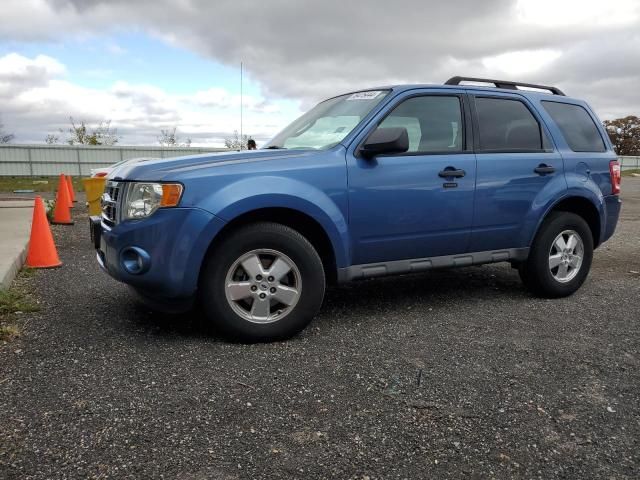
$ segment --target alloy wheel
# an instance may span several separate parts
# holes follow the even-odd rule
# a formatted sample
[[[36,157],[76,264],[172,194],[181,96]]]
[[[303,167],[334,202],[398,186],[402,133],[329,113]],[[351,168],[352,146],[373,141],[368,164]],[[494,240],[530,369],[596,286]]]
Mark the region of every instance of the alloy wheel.
[[[236,314],[253,323],[269,323],[277,321],[283,318],[293,310],[300,298],[302,284],[300,271],[294,262],[284,253],[270,249],[258,249],[250,251],[243,255],[234,262],[228,271],[225,283],[225,295],[229,305]]]
[[[565,230],[556,237],[551,246],[548,259],[550,271],[555,280],[561,283],[567,283],[574,279],[580,270],[583,261],[584,253],[584,246],[583,241],[579,234],[573,230]]]

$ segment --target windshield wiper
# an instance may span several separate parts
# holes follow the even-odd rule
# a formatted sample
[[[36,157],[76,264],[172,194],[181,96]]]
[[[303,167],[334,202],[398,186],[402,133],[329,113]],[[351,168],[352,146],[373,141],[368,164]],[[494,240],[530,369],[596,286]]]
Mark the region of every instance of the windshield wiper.
[[[270,145],[272,146],[265,147],[265,149],[286,149],[286,147],[283,147],[275,145]]]

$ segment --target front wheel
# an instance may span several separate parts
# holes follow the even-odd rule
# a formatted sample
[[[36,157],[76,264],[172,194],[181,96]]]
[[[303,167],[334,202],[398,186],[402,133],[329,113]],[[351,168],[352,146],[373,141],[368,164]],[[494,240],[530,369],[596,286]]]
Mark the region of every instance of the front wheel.
[[[212,325],[231,338],[246,341],[269,341],[288,338],[302,330],[313,318],[321,306],[325,288],[325,278],[322,262],[317,252],[307,239],[295,230],[280,224],[262,222],[243,227],[226,236],[217,247],[210,252],[203,270],[200,285],[200,299],[205,315]]]
[[[519,272],[524,284],[537,295],[549,298],[556,298],[570,295],[580,288],[587,276],[591,265],[593,253],[593,238],[590,228],[583,218],[572,213],[564,212],[553,212],[544,222],[533,243],[527,261],[520,265]]]

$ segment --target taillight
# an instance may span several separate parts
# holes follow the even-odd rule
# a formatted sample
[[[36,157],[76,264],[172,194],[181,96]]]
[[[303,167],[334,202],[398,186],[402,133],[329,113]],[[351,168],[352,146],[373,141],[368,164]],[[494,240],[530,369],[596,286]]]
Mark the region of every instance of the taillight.
[[[107,172],[100,172],[96,173],[95,177],[103,177],[107,176]]]
[[[612,190],[612,194],[616,195],[620,193],[621,187],[621,170],[620,163],[616,160],[612,160],[609,165],[610,175]]]

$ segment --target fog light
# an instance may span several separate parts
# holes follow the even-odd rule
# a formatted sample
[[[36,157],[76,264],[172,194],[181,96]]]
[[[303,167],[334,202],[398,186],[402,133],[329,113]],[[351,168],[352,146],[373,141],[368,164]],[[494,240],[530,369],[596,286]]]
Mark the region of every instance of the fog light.
[[[130,274],[137,275],[142,274],[148,271],[151,265],[151,260],[149,254],[144,250],[138,247],[127,247],[120,252],[120,259],[123,269]]]

